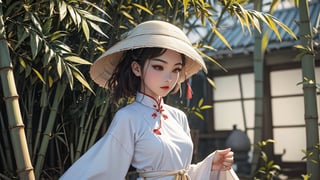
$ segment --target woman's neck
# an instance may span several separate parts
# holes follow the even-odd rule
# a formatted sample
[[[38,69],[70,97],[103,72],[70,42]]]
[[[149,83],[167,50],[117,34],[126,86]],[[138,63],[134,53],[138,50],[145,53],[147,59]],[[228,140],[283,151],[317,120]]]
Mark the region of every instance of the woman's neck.
[[[151,98],[159,104],[160,102],[161,104],[162,98],[161,96],[152,96],[144,92],[139,91],[139,93],[140,93]]]

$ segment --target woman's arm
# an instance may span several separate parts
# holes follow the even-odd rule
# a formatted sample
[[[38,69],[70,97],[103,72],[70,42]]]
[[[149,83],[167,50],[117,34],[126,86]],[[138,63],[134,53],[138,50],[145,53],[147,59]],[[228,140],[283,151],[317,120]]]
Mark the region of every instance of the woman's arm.
[[[130,166],[133,155],[134,149],[134,142],[132,129],[126,115],[122,113],[122,115],[116,115],[113,120],[111,125],[107,133],[71,166],[59,180],[95,180],[116,179],[123,180],[125,177]]]

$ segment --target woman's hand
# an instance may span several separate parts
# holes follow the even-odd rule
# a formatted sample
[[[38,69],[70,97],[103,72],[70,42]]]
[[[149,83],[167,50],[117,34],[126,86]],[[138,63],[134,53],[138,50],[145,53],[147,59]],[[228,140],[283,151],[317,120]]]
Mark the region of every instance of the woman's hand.
[[[211,172],[212,171],[221,171],[230,170],[232,165],[233,165],[234,160],[233,159],[234,154],[231,150],[231,148],[226,148],[228,149],[221,150],[217,150],[214,155],[212,162]]]

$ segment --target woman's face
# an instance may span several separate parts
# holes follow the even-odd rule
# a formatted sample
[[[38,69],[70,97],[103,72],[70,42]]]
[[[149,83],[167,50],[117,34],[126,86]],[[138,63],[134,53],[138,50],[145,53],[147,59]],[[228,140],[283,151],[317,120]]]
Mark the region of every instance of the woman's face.
[[[166,50],[163,54],[157,57],[147,60],[144,66],[143,72],[141,76],[142,81],[140,90],[144,93],[157,99],[160,97],[166,96],[175,86],[180,76],[180,72],[182,68],[182,59],[181,54],[171,50]]]

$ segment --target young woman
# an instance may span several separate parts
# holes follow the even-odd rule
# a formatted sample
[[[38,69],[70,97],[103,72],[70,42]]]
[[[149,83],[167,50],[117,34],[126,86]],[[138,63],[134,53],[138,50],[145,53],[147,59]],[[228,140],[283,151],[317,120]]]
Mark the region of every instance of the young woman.
[[[106,134],[77,161],[76,161],[60,179],[93,179],[124,180],[130,165],[136,168],[140,179],[153,180],[185,180],[238,179],[231,168],[233,161],[233,153],[230,149],[218,150],[214,152],[198,164],[191,164],[193,147],[186,115],[181,111],[164,103],[163,97],[178,90],[182,82],[200,70],[207,71],[204,62],[185,35],[178,27],[163,21],[148,21],[139,25],[129,32],[125,38],[112,47],[94,63],[90,70],[91,77],[98,84],[110,90],[114,102],[118,102],[122,98],[135,97],[134,102],[118,110]]]

